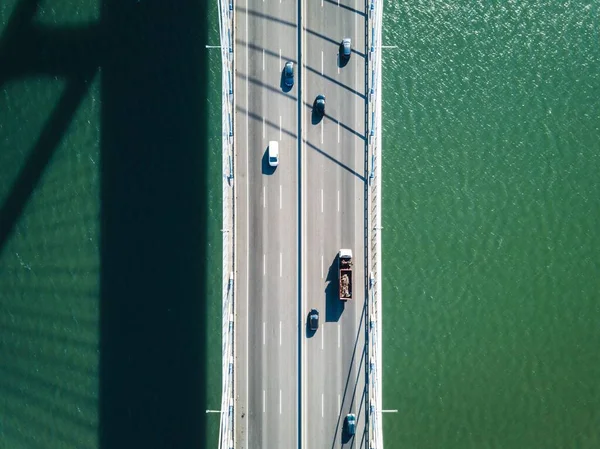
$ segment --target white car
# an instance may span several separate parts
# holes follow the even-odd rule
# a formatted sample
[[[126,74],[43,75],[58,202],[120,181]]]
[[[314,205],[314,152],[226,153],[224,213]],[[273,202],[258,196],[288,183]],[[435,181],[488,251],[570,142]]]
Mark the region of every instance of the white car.
[[[278,141],[270,141],[268,145],[268,162],[271,167],[277,167],[279,163],[279,154]]]

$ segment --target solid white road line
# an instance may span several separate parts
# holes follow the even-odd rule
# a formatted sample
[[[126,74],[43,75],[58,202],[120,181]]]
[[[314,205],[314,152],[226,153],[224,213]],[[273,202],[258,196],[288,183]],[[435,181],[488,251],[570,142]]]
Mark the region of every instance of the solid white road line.
[[[322,254],[321,259],[321,277],[323,280],[324,274],[324,258]]]
[[[250,310],[249,305],[250,261],[250,234],[249,230],[250,226],[249,208],[249,176],[246,176],[246,200],[247,216],[246,253],[246,344],[246,381],[244,402],[246,407],[249,407],[249,380],[250,376],[249,363],[249,322]],[[246,77],[246,149],[249,149],[249,81]],[[245,73],[249,75],[249,48],[248,25],[248,18],[249,14],[245,14],[245,38],[246,42]],[[245,429],[244,447],[248,447],[248,431]],[[246,173],[249,173],[249,157],[246,155]],[[248,0],[246,0],[245,4],[246,12],[249,9]]]
[[[265,123],[265,119],[263,116],[263,140],[265,137],[266,127]]]
[[[282,185],[280,185],[280,209],[282,209]]]
[[[281,142],[282,138],[282,116],[280,116],[279,119],[279,139]]]
[[[282,394],[280,389],[279,391],[279,411],[281,415],[282,413]]]
[[[324,417],[324,395],[322,392],[322,417]]]
[[[325,74],[324,73],[324,53],[322,50],[321,55],[321,75]]]
[[[280,253],[280,277],[282,277],[282,253]]]
[[[279,325],[280,341],[280,347],[282,344],[282,322],[280,321]]]
[[[263,392],[263,413],[266,413],[266,393],[264,389]]]
[[[339,324],[338,325],[338,349],[341,345],[341,328]]]
[[[321,334],[322,338],[322,351],[324,348],[324,333],[322,330]]]
[[[321,144],[323,144],[324,132],[324,123],[322,119],[321,121]]]
[[[266,186],[263,186],[263,207],[266,208]]]
[[[267,323],[263,322],[263,345],[267,344],[266,343],[266,324]]]
[[[263,48],[262,53],[262,69],[264,72],[265,68],[265,51]]]
[[[263,275],[266,275],[266,254],[263,254]]]
[[[281,73],[282,67],[281,60],[282,58],[281,53],[281,49],[279,49],[279,70]]]
[[[340,142],[340,124],[338,120],[337,129],[337,140],[339,144]]]
[[[340,210],[340,193],[338,189],[337,194],[337,209],[339,213]]]
[[[338,411],[341,411],[341,398],[339,393],[338,396]]]
[[[324,200],[323,189],[321,189],[321,211],[323,214],[323,208]]]

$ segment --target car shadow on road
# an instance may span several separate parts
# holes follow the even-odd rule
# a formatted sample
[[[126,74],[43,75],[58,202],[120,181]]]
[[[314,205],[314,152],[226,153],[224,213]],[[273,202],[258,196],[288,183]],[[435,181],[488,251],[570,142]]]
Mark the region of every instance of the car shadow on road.
[[[348,63],[350,59],[351,58],[345,58],[342,56],[343,52],[343,46],[341,43],[338,48],[337,59],[339,69],[340,68],[344,68]]]
[[[314,336],[315,335],[317,331],[315,330],[311,330],[310,327],[309,319],[310,311],[305,314],[305,334],[306,338],[310,338]]]
[[[322,121],[324,117],[324,115],[320,114],[316,109],[314,102],[312,106],[311,119],[311,123],[312,125],[316,125]]]
[[[338,264],[338,256],[336,255],[329,267],[326,279],[325,295],[326,299],[326,305],[325,322],[338,322],[344,310],[345,303],[339,299],[338,280],[338,274],[337,270]]]
[[[264,175],[271,175],[275,173],[276,167],[271,167],[273,166],[269,165],[268,158],[268,148],[266,148],[263,154],[262,161],[261,159],[262,173]]]
[[[293,87],[293,83],[291,86],[287,86],[285,83],[285,78],[284,69],[282,69],[280,77],[280,87],[282,91],[282,92],[286,93],[290,92]]]

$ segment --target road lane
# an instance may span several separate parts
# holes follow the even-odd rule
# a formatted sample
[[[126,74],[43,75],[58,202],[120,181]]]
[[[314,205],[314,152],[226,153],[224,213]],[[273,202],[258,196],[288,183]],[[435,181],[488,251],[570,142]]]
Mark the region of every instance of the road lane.
[[[296,13],[288,0],[248,0],[236,5],[235,52],[235,81],[236,107],[235,134],[236,168],[236,373],[235,380],[236,402],[235,429],[236,447],[245,448],[293,447],[297,440],[297,340],[291,331],[297,324],[297,184],[296,132],[297,114],[296,89],[284,92],[281,87],[281,69],[286,59],[296,60]],[[280,164],[274,171],[269,166],[265,155],[269,140],[279,140]]]
[[[340,447],[344,443],[362,446],[364,431],[365,384],[364,369],[364,320],[361,321],[365,300],[364,257],[364,156],[365,152],[364,45],[364,16],[350,9],[357,9],[351,2],[339,4],[325,1],[322,7],[317,3],[307,2],[304,25],[306,29],[306,48],[304,59],[307,86],[304,97],[306,126],[304,130],[307,179],[306,190],[307,202],[305,210],[307,225],[306,258],[323,256],[328,274],[322,281],[320,267],[307,267],[306,308],[320,307],[324,320],[319,331],[324,333],[323,345],[317,336],[308,339],[306,346],[306,372],[307,382],[305,398],[306,416],[305,433],[310,436],[310,447]],[[340,248],[351,248],[354,256],[353,277],[354,299],[345,303],[339,302],[336,255]],[[344,416],[351,412],[357,415],[357,433],[353,440],[345,441],[342,434]],[[318,94],[324,94],[327,100],[325,116],[321,122],[312,121],[312,103]],[[339,46],[343,37],[351,37],[354,51],[347,65],[341,65],[338,56]],[[320,205],[321,191],[323,192],[323,211]]]

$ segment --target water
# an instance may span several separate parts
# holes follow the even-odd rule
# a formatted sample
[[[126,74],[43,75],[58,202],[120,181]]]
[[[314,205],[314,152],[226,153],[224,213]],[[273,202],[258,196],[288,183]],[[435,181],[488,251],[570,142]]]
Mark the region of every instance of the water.
[[[600,448],[598,428],[600,357],[599,229],[600,53],[598,46],[599,7],[593,2],[418,2],[386,3],[383,42],[400,48],[384,50],[383,280],[384,284],[384,408],[399,412],[384,415],[384,439],[386,448]],[[0,217],[10,228],[0,243],[0,448],[97,448],[99,442],[101,249],[100,159],[102,136],[100,73],[94,75],[55,149],[41,152],[47,161],[39,171],[29,168],[27,180],[36,180],[29,195],[18,195],[21,212]],[[211,48],[208,53],[207,160],[203,175],[208,185],[205,308],[208,319],[205,331],[205,408],[220,408],[221,199],[220,54]],[[69,83],[63,78],[33,73],[2,84],[0,100],[0,206],[3,211],[44,126]],[[35,21],[47,26],[75,26],[100,20],[99,2],[44,1]],[[200,446],[217,447],[218,414],[206,415],[207,432]],[[211,5],[207,45],[218,45],[217,5]],[[0,5],[0,37],[18,1],[7,0]]]
[[[600,52],[598,46],[598,5],[590,2],[386,2],[383,43],[400,47],[383,51],[384,137],[383,171],[384,361],[384,409],[399,409],[399,413],[384,415],[384,438],[387,448],[600,448],[600,435],[597,427],[600,368],[599,343],[600,296],[597,272],[600,264],[600,185],[597,177],[600,166]]]

